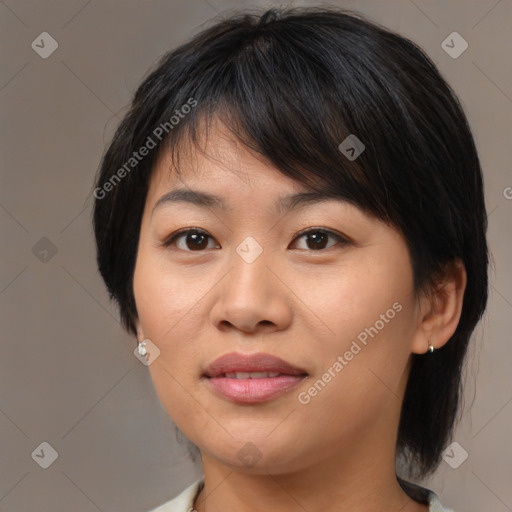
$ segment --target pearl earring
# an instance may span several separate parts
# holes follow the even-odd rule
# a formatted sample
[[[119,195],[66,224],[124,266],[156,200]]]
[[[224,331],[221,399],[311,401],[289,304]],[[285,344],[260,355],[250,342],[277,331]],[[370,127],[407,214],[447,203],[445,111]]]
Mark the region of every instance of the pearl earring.
[[[145,356],[147,352],[146,345],[146,341],[144,341],[138,343],[138,351],[139,355],[144,356]]]

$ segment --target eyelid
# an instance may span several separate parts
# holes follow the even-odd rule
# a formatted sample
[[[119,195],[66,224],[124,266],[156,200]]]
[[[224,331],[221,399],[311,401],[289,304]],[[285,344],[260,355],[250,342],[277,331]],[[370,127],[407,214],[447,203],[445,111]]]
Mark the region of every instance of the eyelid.
[[[296,240],[309,233],[321,232],[334,237],[340,242],[344,245],[354,244],[353,240],[349,237],[335,230],[319,226],[317,227],[309,227],[302,230],[295,235],[291,243],[295,242]],[[325,249],[316,250],[310,250],[313,252],[324,252],[332,247],[336,246],[337,244],[332,245],[332,246]],[[302,250],[307,250],[306,248]]]
[[[165,247],[168,247],[180,237],[191,233],[194,234],[199,234],[204,235],[212,239],[214,239],[208,232],[200,228],[188,227],[174,232],[163,241],[161,245]],[[188,252],[194,252],[193,250]],[[197,251],[200,252],[202,251]]]
[[[334,236],[342,240],[347,243],[354,243],[352,239],[346,235],[338,231],[328,228],[320,226],[314,227],[309,227],[302,230],[298,232],[295,236],[293,240],[306,234],[310,232],[323,232]]]

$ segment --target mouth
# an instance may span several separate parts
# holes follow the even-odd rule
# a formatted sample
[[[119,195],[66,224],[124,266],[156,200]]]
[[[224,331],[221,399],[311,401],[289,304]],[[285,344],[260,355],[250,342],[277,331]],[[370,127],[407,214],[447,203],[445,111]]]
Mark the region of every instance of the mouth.
[[[246,355],[237,353],[230,353],[222,356],[209,365],[202,376],[206,379],[211,390],[225,399],[238,403],[259,403],[268,401],[279,396],[296,386],[309,375],[305,370],[279,358],[271,355],[262,353]]]
[[[219,378],[242,379],[254,379],[273,378],[286,375],[288,375],[277,372],[257,371],[259,372],[232,372],[224,373],[214,376],[214,378]]]

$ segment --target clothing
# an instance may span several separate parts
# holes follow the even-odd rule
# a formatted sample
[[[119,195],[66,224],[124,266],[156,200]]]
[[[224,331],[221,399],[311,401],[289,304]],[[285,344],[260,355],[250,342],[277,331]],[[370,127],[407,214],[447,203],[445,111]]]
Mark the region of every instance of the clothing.
[[[173,499],[148,512],[194,512],[193,505],[195,499],[204,484],[204,479],[199,479],[184,490],[183,492]],[[439,501],[438,497],[435,492],[410,483],[405,482],[408,491],[411,490],[413,494],[408,494],[414,498],[419,497],[419,501],[429,505],[429,512],[455,512],[451,509],[444,508]],[[401,485],[405,483],[402,480]]]

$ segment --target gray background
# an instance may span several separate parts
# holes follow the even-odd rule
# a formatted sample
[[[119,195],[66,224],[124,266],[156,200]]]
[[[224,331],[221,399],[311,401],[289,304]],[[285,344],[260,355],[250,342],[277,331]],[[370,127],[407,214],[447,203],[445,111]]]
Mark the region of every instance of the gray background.
[[[96,268],[91,226],[92,184],[99,160],[140,79],[164,52],[178,45],[216,15],[232,8],[278,4],[224,0],[128,1],[73,0],[56,1],[0,0],[0,54],[1,162],[0,223],[2,232],[0,280],[1,333],[0,382],[0,511],[67,511],[144,511],[172,497],[200,475],[200,468],[188,461],[186,444],[176,442],[174,427],[156,397],[147,368],[132,354],[136,341],[121,330],[115,305],[110,304]],[[455,438],[469,456],[456,470],[443,461],[435,477],[426,484],[437,491],[445,504],[459,512],[512,511],[512,461],[510,444],[512,397],[510,330],[512,326],[511,230],[512,190],[510,129],[512,118],[511,44],[512,8],[511,0],[447,1],[406,0],[364,1],[330,3],[358,10],[374,20],[413,39],[428,52],[461,99],[474,132],[485,175],[490,244],[495,266],[491,274],[491,294],[487,314],[475,333],[467,368],[468,376],[463,413]],[[467,50],[455,60],[440,45],[455,30],[470,44]],[[58,42],[58,49],[45,60],[30,45],[45,30]],[[43,441],[49,443],[59,456],[47,470],[40,467],[33,453]],[[291,2],[286,5],[319,5],[315,2]],[[459,461],[462,451],[453,452]]]

